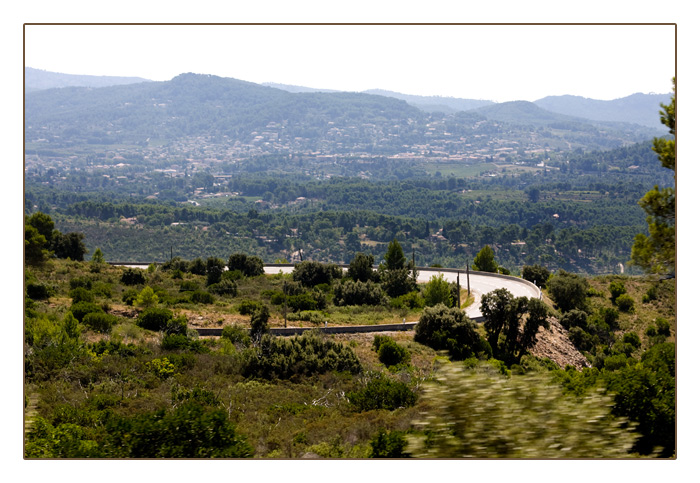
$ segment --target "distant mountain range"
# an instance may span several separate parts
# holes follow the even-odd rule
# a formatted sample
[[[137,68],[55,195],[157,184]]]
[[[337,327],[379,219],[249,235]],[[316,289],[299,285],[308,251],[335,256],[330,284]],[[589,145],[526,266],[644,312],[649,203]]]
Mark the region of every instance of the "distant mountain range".
[[[101,76],[65,74],[25,67],[25,87],[27,91],[76,86],[97,88],[104,87],[144,82],[151,82],[145,78],[133,77]]]
[[[477,157],[482,158],[497,155],[516,146],[532,151],[582,149],[586,151],[614,148],[648,140],[666,133],[659,121],[653,127],[617,121],[597,121],[551,111],[527,101],[497,103],[433,97],[407,96],[412,102],[392,96],[369,93],[301,91],[295,92],[230,78],[188,73],[163,82],[145,81],[102,87],[67,87],[27,91],[25,98],[26,140],[35,149],[71,149],[81,146],[131,145],[144,148],[172,143],[205,148],[214,144],[232,146],[229,156],[244,157],[255,154],[288,153],[359,155],[391,155],[414,156],[428,155]],[[476,106],[471,109],[448,113],[425,109],[429,102],[451,103],[455,106]],[[658,111],[658,107],[649,105],[650,116]]]
[[[399,99],[426,112],[435,112],[450,113],[475,110],[494,119],[516,121],[520,122],[525,121],[540,123],[548,119],[553,120],[551,113],[561,114],[575,118],[596,121],[636,124],[656,129],[660,127],[658,111],[661,103],[668,103],[672,94],[646,94],[638,93],[622,98],[608,101],[591,99],[573,95],[549,96],[530,103],[526,101],[519,101],[496,103],[492,101],[436,96],[426,96],[410,95],[382,89],[371,89],[361,93]],[[72,86],[81,87],[105,87],[147,82],[152,82],[147,79],[136,77],[97,76],[64,74],[25,67],[25,87],[28,92],[38,90]],[[341,91],[268,82],[261,85],[293,93],[340,93]],[[535,110],[534,106],[539,107],[539,111]]]

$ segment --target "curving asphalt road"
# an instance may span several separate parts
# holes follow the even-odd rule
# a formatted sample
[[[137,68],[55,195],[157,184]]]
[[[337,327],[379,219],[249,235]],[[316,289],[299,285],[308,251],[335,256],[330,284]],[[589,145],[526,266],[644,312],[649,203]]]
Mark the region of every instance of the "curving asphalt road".
[[[541,298],[541,291],[533,284],[523,279],[491,273],[470,271],[469,280],[469,286],[475,300],[466,310],[466,314],[472,319],[478,319],[482,317],[480,310],[480,302],[481,296],[498,288],[505,288],[512,293],[515,297],[524,296],[531,298]],[[442,274],[448,282],[457,282],[457,269],[422,268],[418,267],[418,282],[428,282],[431,277]],[[280,272],[291,273],[294,267],[290,265],[265,265],[265,274],[276,274]],[[466,271],[460,270],[459,275],[460,287],[468,288]]]
[[[498,288],[505,288],[512,293],[515,297],[524,296],[531,298],[541,298],[541,291],[533,284],[521,278],[490,273],[470,271],[469,286],[475,299],[474,303],[466,309],[466,314],[472,319],[477,320],[482,317],[480,310],[480,302],[481,296]],[[418,282],[428,282],[432,276],[441,274],[449,282],[456,282],[458,269],[443,269],[423,267],[418,267]],[[264,269],[266,274],[276,274],[280,272],[291,273],[294,268],[294,264],[265,264]],[[148,263],[128,263],[110,262],[115,265],[137,268],[147,268]],[[463,288],[467,288],[467,278],[465,270],[459,270],[460,284]],[[347,268],[346,264],[343,268]]]

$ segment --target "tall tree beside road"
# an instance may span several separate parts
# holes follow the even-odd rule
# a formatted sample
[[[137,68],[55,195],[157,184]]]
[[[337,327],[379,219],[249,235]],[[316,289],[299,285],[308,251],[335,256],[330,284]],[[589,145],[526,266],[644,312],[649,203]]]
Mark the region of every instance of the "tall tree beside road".
[[[644,269],[647,273],[675,275],[676,252],[675,213],[676,206],[675,187],[669,187],[661,189],[656,185],[638,202],[647,214],[647,221],[649,228],[649,236],[642,234],[637,234],[631,252],[631,262]],[[659,138],[654,138],[653,149],[657,154],[662,166],[675,172],[676,166],[676,148],[675,144],[676,126],[676,81],[674,76],[673,81],[673,94],[669,105],[662,105],[663,109],[660,113],[662,123],[667,126],[673,139]]]
[[[479,252],[474,259],[472,269],[480,271],[496,273],[498,270],[498,264],[495,260],[493,251],[490,246],[486,245]]]

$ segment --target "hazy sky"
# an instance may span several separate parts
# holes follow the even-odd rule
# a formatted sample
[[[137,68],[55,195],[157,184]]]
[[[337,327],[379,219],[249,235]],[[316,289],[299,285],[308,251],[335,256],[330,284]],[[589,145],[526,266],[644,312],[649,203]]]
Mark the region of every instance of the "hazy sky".
[[[210,74],[256,82],[274,82],[320,88],[356,91],[376,88],[420,95],[434,95],[502,101],[517,100],[536,100],[545,96],[568,94],[607,100],[626,96],[638,92],[671,92],[671,78],[675,72],[675,27],[671,25],[428,25],[306,26],[166,25],[25,25],[25,66],[72,74],[134,76],[163,81],[185,72]]]

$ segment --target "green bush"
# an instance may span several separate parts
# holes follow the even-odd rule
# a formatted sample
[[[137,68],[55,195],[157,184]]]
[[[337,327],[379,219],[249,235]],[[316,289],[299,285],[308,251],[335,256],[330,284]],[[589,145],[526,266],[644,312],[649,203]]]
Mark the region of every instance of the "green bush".
[[[183,280],[179,285],[179,290],[180,292],[193,291],[199,290],[201,287],[199,283],[197,281],[193,280]]]
[[[189,262],[187,272],[197,275],[205,275],[207,267],[205,262],[199,257]]]
[[[232,272],[235,271],[239,271],[244,275],[250,277],[258,276],[264,274],[264,264],[262,258],[255,256],[250,256],[240,253],[234,253],[229,257],[228,264],[228,270]]]
[[[365,411],[383,409],[392,411],[399,408],[413,406],[417,400],[417,396],[405,383],[398,381],[394,381],[382,376],[380,377],[371,379],[364,388],[358,391],[348,393],[348,400],[355,410],[360,411]]]
[[[374,435],[370,441],[371,452],[369,458],[407,458],[411,455],[406,452],[408,444],[405,433],[401,431],[388,431],[382,429]]]
[[[390,307],[397,309],[420,309],[425,307],[425,302],[418,292],[409,292],[409,293],[390,299]]]
[[[72,299],[72,303],[83,302],[94,302],[95,300],[94,294],[89,290],[83,287],[77,287],[69,291],[69,295]]]
[[[431,307],[440,304],[450,307],[453,305],[453,299],[449,283],[445,280],[443,275],[439,274],[438,276],[432,276],[430,280],[423,289],[423,296],[426,306]]]
[[[85,315],[82,320],[82,323],[95,332],[108,333],[110,332],[113,325],[117,323],[117,319],[115,316],[101,312],[92,312]]]
[[[353,281],[349,280],[342,283],[337,284],[334,291],[333,303],[338,306],[359,305],[371,305],[373,306],[382,305],[388,302],[388,299],[384,293],[380,285],[371,281]]]
[[[656,324],[657,332],[660,335],[667,336],[667,337],[671,335],[669,322],[665,319],[660,317],[655,319],[654,322]]]
[[[586,312],[576,309],[570,311],[563,314],[560,320],[561,325],[568,330],[570,330],[574,327],[579,327],[585,329],[588,324],[588,316]]]
[[[262,302],[246,299],[242,301],[238,307],[238,310],[241,315],[250,315],[256,310],[263,306]]]
[[[291,310],[296,312],[301,311],[316,310],[318,307],[318,302],[311,294],[307,293],[302,294],[289,296],[287,298],[287,305]]]
[[[102,308],[94,303],[82,301],[71,305],[70,310],[75,318],[82,323],[85,316],[90,313],[101,313],[103,312]]]
[[[331,372],[349,372],[355,375],[361,371],[361,365],[354,351],[341,343],[323,340],[320,335],[311,332],[307,332],[302,335],[289,338],[264,335],[257,347],[246,352],[243,373],[247,377],[258,377],[266,379],[285,379],[294,376],[307,376]]]
[[[50,297],[52,292],[50,288],[46,285],[39,283],[27,283],[26,288],[26,292],[28,297],[34,300],[44,300]]]
[[[634,312],[634,301],[632,297],[627,294],[623,294],[615,299],[615,303],[622,312]]]
[[[374,261],[374,256],[370,254],[365,254],[361,252],[358,252],[350,263],[348,268],[347,275],[348,277],[357,282],[378,281],[378,273],[373,269]]]
[[[221,296],[235,297],[237,294],[238,288],[235,282],[227,279],[222,279],[220,282],[209,286],[209,291]]]
[[[658,292],[657,287],[656,285],[652,285],[646,292],[643,296],[642,298],[642,302],[645,303],[649,303],[650,301],[657,300],[658,296]]]
[[[409,363],[411,359],[409,351],[405,348],[399,345],[394,341],[382,344],[378,350],[378,355],[379,361],[383,363],[386,367]]]
[[[631,344],[635,349],[641,347],[641,341],[639,337],[636,333],[632,332],[628,332],[623,335],[622,341],[625,343]]]
[[[487,342],[478,333],[475,325],[460,308],[449,308],[442,304],[438,304],[434,307],[425,308],[415,328],[414,340],[437,350],[447,350],[452,358],[460,360],[477,355],[490,357],[491,349]]]
[[[189,338],[186,334],[165,334],[161,342],[161,349],[171,351],[177,350],[181,351],[184,350],[199,353],[206,352],[207,350],[204,346],[201,341]]]
[[[566,312],[575,309],[585,310],[587,303],[588,281],[584,278],[577,275],[561,270],[556,275],[551,276],[547,283],[547,289],[550,296],[561,311]]]
[[[228,325],[223,328],[221,337],[227,339],[231,342],[235,344],[240,344],[244,346],[249,346],[251,341],[250,336],[248,331],[242,327],[234,324],[235,325]]]
[[[79,277],[73,278],[69,281],[70,288],[73,289],[81,287],[91,291],[93,282],[90,278],[83,276]]]
[[[609,288],[611,295],[611,300],[616,301],[619,296],[626,293],[626,289],[624,283],[621,281],[614,281],[610,283]]]
[[[253,447],[240,436],[224,410],[220,409],[207,409],[197,402],[189,401],[169,411],[161,409],[154,412],[133,416],[116,416],[110,420],[106,428],[109,438],[103,449],[110,457],[129,458],[244,458],[253,456]]]
[[[293,280],[298,282],[307,287],[313,287],[320,284],[332,284],[333,280],[342,278],[342,270],[337,264],[329,264],[313,261],[304,261],[296,264],[293,270],[292,275]]]
[[[142,328],[154,331],[160,331],[165,329],[173,318],[173,314],[169,309],[155,307],[151,307],[143,311],[137,318],[137,325]]]
[[[142,269],[127,268],[122,274],[120,280],[122,284],[130,286],[144,284],[146,283],[146,278]]]
[[[550,272],[546,267],[539,265],[533,265],[529,266],[528,265],[524,266],[523,265],[522,274],[523,279],[527,280],[533,283],[539,287],[544,287],[546,283],[550,276]]]
[[[139,292],[135,289],[131,288],[123,292],[121,300],[129,306],[133,306],[135,303],[138,297]]]
[[[214,296],[210,293],[202,290],[198,290],[193,292],[190,296],[190,300],[194,303],[201,304],[213,304],[215,300]]]

